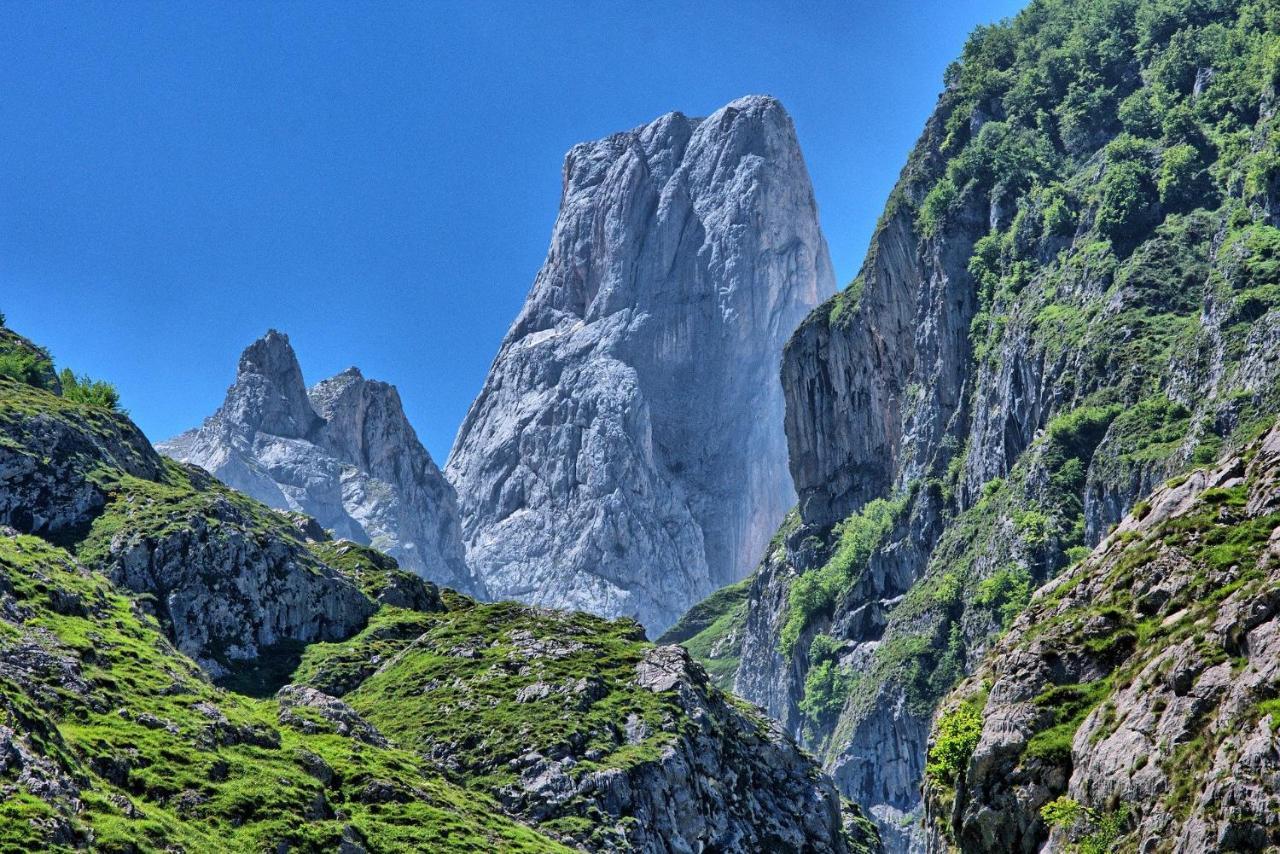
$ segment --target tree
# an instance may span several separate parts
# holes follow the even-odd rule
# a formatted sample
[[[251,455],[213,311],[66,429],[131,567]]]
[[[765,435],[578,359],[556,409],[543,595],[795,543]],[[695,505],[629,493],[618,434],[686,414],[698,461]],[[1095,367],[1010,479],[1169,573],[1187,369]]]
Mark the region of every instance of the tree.
[[[82,374],[77,376],[68,368],[62,371],[59,377],[64,398],[77,403],[105,408],[120,413],[120,398],[117,389],[110,383],[93,379],[87,375]]]

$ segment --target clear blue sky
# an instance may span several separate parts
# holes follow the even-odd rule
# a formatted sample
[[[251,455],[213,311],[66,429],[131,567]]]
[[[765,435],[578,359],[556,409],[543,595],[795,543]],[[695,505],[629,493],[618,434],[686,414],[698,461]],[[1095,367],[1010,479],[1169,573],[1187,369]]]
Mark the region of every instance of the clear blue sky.
[[[440,462],[543,258],[558,202],[562,155],[574,143],[630,128],[672,109],[700,116],[745,93],[773,93],[792,113],[808,162],[840,282],[854,276],[880,208],[970,28],[1016,12],[1017,0],[748,3],[425,2],[403,3],[34,3],[0,0],[0,305],[12,327],[48,346],[59,363],[115,381],[135,419],[154,440],[194,425],[219,405],[241,349],[271,326],[289,332],[311,383],[356,363],[370,376],[396,383],[422,440]]]

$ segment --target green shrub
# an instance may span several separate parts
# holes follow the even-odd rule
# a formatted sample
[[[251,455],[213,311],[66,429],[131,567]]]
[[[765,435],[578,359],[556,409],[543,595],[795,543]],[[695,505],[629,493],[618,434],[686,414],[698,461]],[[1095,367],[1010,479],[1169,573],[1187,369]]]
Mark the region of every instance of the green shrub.
[[[942,715],[938,721],[933,745],[929,749],[926,764],[926,775],[931,779],[953,787],[966,767],[978,742],[982,729],[982,700],[975,698]]]
[[[956,186],[949,178],[944,177],[936,183],[923,200],[917,218],[917,225],[921,233],[927,237],[932,237],[938,234],[950,208],[958,194]]]
[[[1101,814],[1091,811],[1089,815],[1089,822],[1092,829],[1081,841],[1079,847],[1080,854],[1109,854],[1117,849],[1116,844],[1123,834],[1128,821],[1129,805],[1121,803],[1116,810]]]
[[[1047,237],[1054,236],[1070,236],[1076,225],[1076,215],[1071,206],[1068,197],[1060,185],[1053,185],[1044,191],[1042,198],[1043,209],[1042,218],[1043,235]]]
[[[798,704],[801,712],[813,723],[819,723],[826,718],[839,712],[848,696],[855,679],[848,670],[839,666],[836,659],[841,646],[839,641],[827,634],[818,634],[812,641],[809,652],[809,669],[806,675],[803,697]]]
[[[1198,206],[1209,207],[1211,203],[1210,189],[1206,180],[1206,174],[1198,152],[1194,146],[1184,143],[1168,149],[1164,152],[1157,181],[1157,188],[1161,205],[1167,210],[1188,210]]]
[[[997,614],[1002,629],[1007,629],[1030,601],[1031,591],[1031,578],[1027,569],[1019,564],[1012,564],[979,583],[973,600],[976,605],[990,609]]]
[[[1151,91],[1144,88],[1135,91],[1120,103],[1118,114],[1121,124],[1127,132],[1137,137],[1153,138],[1159,135],[1161,130],[1161,120],[1160,113],[1151,96]]]
[[[1050,827],[1067,830],[1073,829],[1078,822],[1087,817],[1088,811],[1081,803],[1065,795],[1063,795],[1043,805],[1040,810],[1041,817]]]
[[[1138,243],[1153,223],[1153,210],[1156,194],[1149,167],[1136,160],[1125,160],[1108,166],[1100,183],[1099,203],[1096,219],[1098,230],[1118,247],[1128,247]]]
[[[1055,470],[1060,469],[1070,459],[1088,460],[1102,439],[1111,423],[1124,409],[1118,405],[1086,406],[1071,410],[1051,419],[1046,429],[1049,438],[1053,445],[1047,463]]]
[[[120,398],[117,389],[111,384],[105,381],[97,380],[83,374],[77,376],[69,369],[64,369],[60,375],[63,397],[72,402],[105,408],[120,413]]]
[[[40,388],[44,388],[52,368],[51,361],[42,353],[22,348],[15,348],[8,350],[0,350],[0,376]]]
[[[866,504],[863,509],[837,525],[835,531],[837,541],[831,558],[822,566],[796,578],[789,589],[787,619],[781,632],[779,646],[783,655],[790,655],[804,629],[815,615],[832,607],[841,593],[850,588],[874,551],[892,529],[897,516],[906,507],[908,495],[894,500],[876,499]]]

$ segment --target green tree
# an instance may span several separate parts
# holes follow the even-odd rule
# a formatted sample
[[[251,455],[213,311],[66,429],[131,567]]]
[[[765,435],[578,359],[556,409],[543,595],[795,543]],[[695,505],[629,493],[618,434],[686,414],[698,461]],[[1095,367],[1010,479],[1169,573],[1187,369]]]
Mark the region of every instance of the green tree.
[[[1181,211],[1199,207],[1212,207],[1211,188],[1208,184],[1199,153],[1194,146],[1184,143],[1167,149],[1162,156],[1157,185],[1160,202],[1163,208],[1170,211]]]
[[[1108,165],[1101,180],[1096,221],[1099,232],[1110,239],[1117,248],[1130,248],[1138,243],[1154,223],[1154,210],[1156,192],[1149,168],[1140,160],[1128,159]]]
[[[113,385],[105,381],[97,380],[83,374],[77,376],[69,369],[63,369],[59,377],[64,398],[77,403],[105,408],[117,412],[121,411],[119,393]]]

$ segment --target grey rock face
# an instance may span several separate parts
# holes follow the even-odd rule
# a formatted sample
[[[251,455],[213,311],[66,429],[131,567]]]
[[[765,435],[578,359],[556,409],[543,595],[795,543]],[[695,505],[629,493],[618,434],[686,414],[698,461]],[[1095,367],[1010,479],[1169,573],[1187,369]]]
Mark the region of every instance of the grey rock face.
[[[184,524],[159,531],[127,526],[111,540],[102,569],[116,584],[136,592],[155,596],[158,614],[165,621],[178,649],[193,658],[214,677],[226,675],[236,664],[256,659],[264,648],[289,640],[306,642],[343,640],[362,628],[377,606],[341,573],[315,559],[299,542],[263,531],[258,520],[230,499],[221,496],[185,519]]]
[[[626,826],[625,838],[600,847],[605,850],[625,849],[654,854],[679,854],[702,851],[848,852],[839,797],[827,776],[821,775],[776,722],[744,711],[712,688],[704,671],[679,646],[661,646],[650,649],[636,667],[636,685],[654,693],[675,692],[680,710],[689,722],[656,759],[625,768],[612,768],[572,777],[569,773],[580,760],[571,755],[554,758],[531,752],[519,759],[520,783],[501,793],[506,807],[539,820],[555,815],[566,803],[574,802],[577,810],[633,818]],[[637,742],[649,735],[635,717],[626,726],[628,738]]]
[[[235,382],[229,389],[223,406],[200,427],[157,446],[167,456],[205,468],[225,483],[273,507],[305,513],[342,538],[370,545],[395,557],[403,567],[433,581],[470,593],[483,593],[465,563],[454,492],[419,441],[404,413],[395,387],[364,378],[355,367],[306,390],[299,364],[286,336],[273,331],[243,351]]]
[[[794,498],[786,467],[782,391],[775,371],[784,340],[806,312],[833,290],[832,272],[808,177],[790,119],[774,99],[751,96],[732,103],[703,120],[670,113],[642,127],[572,148],[565,160],[562,204],[546,261],[460,431],[446,470],[458,490],[469,561],[495,596],[637,618],[659,632],[707,592],[745,575]]]
[[[1280,681],[1280,516],[1280,426],[1245,451],[1153,493],[1144,512],[1128,515],[1079,567],[1045,586],[972,678],[943,707],[947,713],[966,703],[981,709],[981,731],[971,758],[964,765],[953,789],[938,784],[926,787],[933,850],[1066,851],[1111,819],[1113,850],[1185,852],[1270,849],[1280,837],[1280,805],[1275,784],[1280,768],[1273,696]],[[1058,722],[1047,696],[1070,697],[1072,692],[1094,691],[1061,750],[1036,749],[1035,738]],[[1077,821],[1050,829],[1041,818],[1040,807],[1060,796],[1085,809]],[[1249,544],[1240,562],[1215,561],[1200,546],[1226,535]],[[1222,507],[1220,496],[1231,489],[1240,493],[1240,503]],[[1146,624],[1145,636],[1135,635],[1134,624]]]

